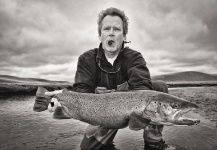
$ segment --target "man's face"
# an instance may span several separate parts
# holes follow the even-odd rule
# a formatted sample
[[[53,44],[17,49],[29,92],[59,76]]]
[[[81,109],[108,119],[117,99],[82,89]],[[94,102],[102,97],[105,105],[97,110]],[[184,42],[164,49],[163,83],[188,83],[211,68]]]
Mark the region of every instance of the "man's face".
[[[122,19],[118,16],[109,16],[109,15],[105,17],[102,22],[101,34],[100,38],[99,36],[101,43],[102,41],[102,46],[105,51],[106,54],[114,54],[118,53],[121,49],[123,41],[126,39],[124,35],[123,34],[123,23]]]

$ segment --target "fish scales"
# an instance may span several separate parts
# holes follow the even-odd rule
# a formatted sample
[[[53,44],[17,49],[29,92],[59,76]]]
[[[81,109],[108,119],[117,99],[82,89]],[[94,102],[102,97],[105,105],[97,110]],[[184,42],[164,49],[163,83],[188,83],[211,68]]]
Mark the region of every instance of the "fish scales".
[[[93,125],[99,125],[99,124],[104,127],[115,128],[122,128],[128,125],[128,119],[131,113],[134,112],[142,112],[145,108],[150,102],[151,101],[150,97],[156,96],[157,92],[148,92],[148,93],[144,91],[140,92],[139,91],[135,92],[118,92],[102,94],[95,94],[81,93],[71,92],[63,93],[55,95],[55,96],[61,103],[69,108],[69,111],[75,120],[76,119],[89,123]]]

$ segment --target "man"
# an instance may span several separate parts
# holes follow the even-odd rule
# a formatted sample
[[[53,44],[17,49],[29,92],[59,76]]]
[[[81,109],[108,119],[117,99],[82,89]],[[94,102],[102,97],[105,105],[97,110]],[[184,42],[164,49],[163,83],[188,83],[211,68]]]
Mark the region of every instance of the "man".
[[[168,93],[167,85],[163,82],[155,82],[151,81],[150,74],[145,61],[143,57],[140,53],[129,48],[124,46],[124,43],[126,43],[126,36],[128,32],[128,19],[124,12],[116,8],[109,8],[104,10],[99,14],[98,23],[98,31],[100,42],[99,48],[92,49],[86,52],[79,57],[77,69],[75,77],[75,82],[73,86],[73,91],[85,93],[104,93],[116,91],[137,90],[154,90]],[[85,134],[80,146],[82,150],[83,149],[99,149],[104,148],[105,145],[109,145],[113,140],[118,130],[110,129],[106,135],[101,136],[100,132],[104,132],[100,127],[89,125],[87,129],[93,133],[91,136]],[[149,125],[144,131],[144,139],[146,147],[152,147],[156,148],[161,149],[168,145],[163,142],[161,133],[164,126],[154,125]],[[37,97],[34,106],[34,111],[42,111],[46,109],[48,104],[47,97],[43,98]]]
[[[79,57],[76,75],[75,76],[75,82],[73,86],[73,91],[79,92],[90,93],[103,93],[121,90],[155,90],[168,93],[168,90],[166,84],[162,82],[152,82],[150,78],[150,74],[145,61],[141,54],[138,52],[133,50],[128,47],[124,47],[124,43],[126,43],[126,35],[128,32],[128,19],[123,11],[115,8],[109,8],[99,13],[98,24],[98,31],[100,42],[99,48],[92,49],[86,52]],[[85,133],[83,140],[81,144],[81,149],[98,149],[102,147],[107,144],[112,142],[118,130],[110,130],[105,136],[101,137],[98,133],[101,129],[90,125],[88,128],[91,129],[96,133],[92,135],[94,136],[87,137]],[[162,133],[163,126],[151,125],[145,129],[144,134],[144,138],[146,147],[153,147],[161,149],[167,146],[162,140]]]

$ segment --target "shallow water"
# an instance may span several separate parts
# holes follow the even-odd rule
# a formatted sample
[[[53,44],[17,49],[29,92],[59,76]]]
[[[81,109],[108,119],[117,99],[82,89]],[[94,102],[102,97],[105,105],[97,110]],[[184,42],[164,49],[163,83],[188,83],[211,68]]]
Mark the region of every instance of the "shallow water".
[[[24,149],[79,149],[79,145],[88,124],[75,120],[71,119],[67,120],[54,120],[51,114],[47,111],[42,112],[38,113],[33,111],[32,109],[34,102],[34,96],[14,96],[12,97],[1,97],[0,102],[0,148],[1,150]],[[170,146],[169,150],[215,150],[217,146],[217,130],[216,125],[212,122],[208,121],[198,114],[194,113],[191,113],[187,116],[201,119],[201,123],[195,126],[181,127],[165,127],[163,133],[164,139]],[[117,150],[144,150],[143,135],[143,131],[132,131],[126,128],[118,131],[118,132],[114,140],[114,145]]]

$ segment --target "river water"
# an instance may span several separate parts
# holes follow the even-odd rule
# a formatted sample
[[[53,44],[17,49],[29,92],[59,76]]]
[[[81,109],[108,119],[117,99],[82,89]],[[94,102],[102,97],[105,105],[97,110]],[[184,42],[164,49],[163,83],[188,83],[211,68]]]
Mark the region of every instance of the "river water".
[[[52,118],[52,114],[47,111],[41,112],[34,112],[32,109],[34,102],[35,96],[7,96],[3,97],[3,95],[0,99],[0,150],[10,150],[15,149],[19,150],[40,149],[64,149],[77,150],[79,149],[79,145],[83,137],[83,135],[88,124],[75,120],[71,119],[67,120],[55,120]],[[215,124],[205,119],[197,113],[191,113],[187,116],[200,119],[201,123],[197,125],[193,126],[183,127],[165,127],[163,131],[163,135],[164,139],[170,146],[167,150],[213,150],[217,149],[217,129]],[[119,130],[114,140],[115,149],[120,150],[144,150],[143,135],[143,131],[132,131],[127,128]]]

